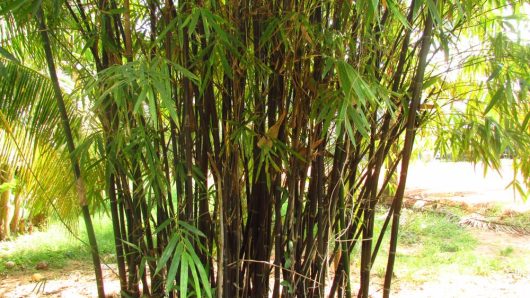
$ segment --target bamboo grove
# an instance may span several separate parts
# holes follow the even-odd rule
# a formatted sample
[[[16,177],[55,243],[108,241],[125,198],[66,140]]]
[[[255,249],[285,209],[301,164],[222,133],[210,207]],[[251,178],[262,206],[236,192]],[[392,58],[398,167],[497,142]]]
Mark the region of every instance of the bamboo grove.
[[[432,66],[435,54],[449,53],[450,42],[480,22],[492,7],[507,5],[498,1],[398,0],[367,1],[287,0],[224,1],[122,0],[61,0],[57,1],[8,1],[0,7],[14,44],[1,46],[6,57],[27,55],[51,77],[57,117],[62,120],[63,148],[71,159],[75,188],[89,237],[100,297],[105,296],[100,263],[90,212],[102,205],[112,218],[118,273],[123,297],[131,296],[304,297],[369,297],[373,264],[376,257],[388,259],[382,296],[390,296],[402,203],[416,131],[436,112],[450,82]],[[524,148],[528,144],[527,121],[511,118],[523,134],[512,136],[519,141],[510,148]],[[389,209],[381,232],[374,232],[376,210],[385,204]],[[63,95],[61,76],[75,77],[72,95]],[[90,118],[82,120],[72,109],[72,97],[77,98],[73,106]],[[389,255],[377,254],[388,245]],[[529,77],[527,68],[516,75]],[[382,240],[385,232],[390,232],[390,240]],[[22,44],[32,41],[32,51]],[[97,201],[90,194],[103,194]],[[503,143],[491,150],[502,150]]]

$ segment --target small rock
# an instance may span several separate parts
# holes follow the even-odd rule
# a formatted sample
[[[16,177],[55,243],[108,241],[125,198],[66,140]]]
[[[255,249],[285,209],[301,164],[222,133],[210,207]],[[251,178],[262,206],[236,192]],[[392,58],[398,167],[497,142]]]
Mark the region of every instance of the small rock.
[[[5,261],[5,266],[7,269],[11,269],[15,267],[16,263],[15,265],[15,262],[11,261],[7,261],[6,263]]]
[[[40,274],[38,273],[34,273],[33,275],[32,273],[31,280],[34,282],[38,282],[42,280],[43,280],[44,277]]]
[[[38,263],[37,262],[36,269],[39,270],[47,270],[49,266],[49,265],[46,261],[42,261]]]

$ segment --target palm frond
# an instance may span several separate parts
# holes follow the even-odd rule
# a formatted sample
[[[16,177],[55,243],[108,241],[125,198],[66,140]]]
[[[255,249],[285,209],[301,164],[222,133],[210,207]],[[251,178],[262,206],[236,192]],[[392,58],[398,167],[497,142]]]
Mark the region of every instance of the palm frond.
[[[48,77],[42,75],[36,71],[8,59],[0,58],[0,64],[3,70],[3,80],[0,80],[0,164],[7,164],[16,169],[17,177],[21,182],[20,192],[25,199],[26,208],[30,208],[33,214],[43,213],[48,214],[52,211],[69,223],[75,223],[79,212],[75,198],[74,182],[70,174],[68,159],[63,150],[65,142],[63,133],[60,127],[60,119],[51,83]],[[75,114],[75,105],[70,103],[68,107],[69,113],[79,130],[80,121]]]

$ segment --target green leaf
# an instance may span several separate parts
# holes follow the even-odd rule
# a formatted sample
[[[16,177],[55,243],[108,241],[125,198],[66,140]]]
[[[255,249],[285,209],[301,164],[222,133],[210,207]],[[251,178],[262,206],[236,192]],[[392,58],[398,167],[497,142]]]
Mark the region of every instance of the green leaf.
[[[396,5],[394,0],[387,0],[387,3],[389,8],[392,13],[396,18],[406,29],[410,29],[411,27],[405,16],[404,16]]]
[[[209,277],[205,270],[204,266],[195,252],[196,251],[190,250],[189,252],[195,266],[198,271],[199,275],[200,278],[207,297],[212,297],[211,289],[211,285],[209,279]]]
[[[186,229],[189,232],[198,236],[206,238],[206,235],[200,231],[200,230],[195,227],[184,221],[178,221],[179,225]]]
[[[142,89],[136,100],[135,104],[133,108],[133,112],[136,113],[137,113],[141,112],[141,108],[147,96],[147,88],[142,88]]]
[[[503,68],[503,65],[501,64],[496,64],[492,73],[488,78],[487,81],[488,82],[498,77],[498,76]]]
[[[196,268],[194,260],[191,260],[189,263],[189,268],[193,278],[193,282],[195,291],[195,297],[202,297],[202,293],[199,279],[198,277]]]
[[[152,88],[149,88],[147,92],[147,99],[148,101],[149,109],[151,116],[151,120],[154,123],[155,127],[158,126],[158,117],[156,105],[155,93],[153,92]]]
[[[117,8],[108,10],[103,10],[102,13],[110,15],[120,14],[125,13],[126,10],[125,7],[119,7],[121,8]]]
[[[364,114],[358,112],[355,108],[352,108],[348,110],[348,112],[349,118],[352,120],[355,125],[355,127],[365,138],[369,137],[369,125],[368,121],[364,115]]]
[[[122,239],[121,241],[130,247],[139,252],[141,252],[141,250],[137,245]]]
[[[33,6],[38,6],[41,4],[39,3],[35,3],[38,1],[34,0],[12,0],[8,1],[5,1],[5,3],[3,3],[0,11],[0,15],[4,15],[10,12],[10,11],[14,12],[21,8],[23,6],[29,3]],[[26,14],[26,11],[22,12]]]
[[[268,23],[263,33],[260,38],[259,44],[262,46],[269,41],[272,37],[274,32],[278,29],[280,21],[281,20],[276,17],[273,18],[268,20]]]
[[[191,36],[195,31],[196,26],[198,22],[200,14],[200,12],[197,8],[193,8],[192,11],[191,16],[190,14],[191,18],[188,28],[188,34],[191,38]]]
[[[365,82],[357,71],[349,64],[344,61],[339,61],[337,66],[338,70],[339,78],[341,84],[341,88],[346,96],[347,99],[357,99],[357,101],[352,103],[357,103],[363,106],[366,105],[367,102],[376,103],[377,101],[376,97],[370,86]]]
[[[210,28],[209,24],[208,19],[203,11],[203,9],[201,9],[200,12],[201,12],[201,16],[203,23],[203,25],[205,33],[205,38],[208,40],[210,37]]]
[[[150,46],[149,50],[151,50],[156,46],[164,39],[165,39],[167,34],[169,31],[174,29],[179,19],[180,18],[173,18],[162,31],[158,34],[156,39]]]
[[[157,263],[158,263],[154,274],[156,275],[160,270],[166,266],[166,263],[174,252],[177,242],[180,238],[178,234],[174,234],[164,250],[160,258]]]
[[[199,77],[194,74],[190,71],[184,67],[177,63],[175,63],[171,61],[165,60],[165,62],[171,64],[172,67],[186,77],[191,80],[194,84],[199,85],[200,85],[200,81]]]
[[[0,46],[0,55],[5,57],[13,62],[18,63],[20,63],[20,61],[14,56],[4,48]]]
[[[439,25],[443,24],[443,22],[437,7],[433,1],[434,0],[426,0],[427,5],[432,16],[435,21],[435,23]]]
[[[432,76],[434,77],[429,77],[423,84],[423,89],[426,89],[431,86],[439,82],[440,82],[441,79],[440,76]]]
[[[171,265],[168,272],[165,289],[166,287],[166,293],[169,293],[173,288],[173,284],[175,280],[176,275],[181,259],[182,254],[184,247],[183,242],[179,242],[175,250],[175,252],[172,259]]]
[[[139,275],[142,276],[143,276],[144,272],[145,272],[145,268],[147,260],[147,257],[145,256],[141,258],[140,266],[139,267]]]
[[[351,93],[352,88],[353,80],[349,72],[349,67],[351,67],[350,65],[345,62],[341,61],[337,64],[339,79],[341,84],[341,88],[346,96],[348,97]]]
[[[503,96],[504,94],[504,88],[502,87],[500,87],[495,93],[492,97],[488,105],[484,111],[484,115],[486,115],[499,101]]]
[[[179,297],[185,298],[187,297],[188,281],[188,270],[189,256],[187,252],[186,251],[182,254],[181,258],[181,262],[180,281],[180,293]]]
[[[225,54],[227,53],[223,50],[222,50],[220,46],[216,46],[216,53],[219,58],[221,62],[221,64],[225,73],[229,78],[233,78],[233,73],[227,58]]]

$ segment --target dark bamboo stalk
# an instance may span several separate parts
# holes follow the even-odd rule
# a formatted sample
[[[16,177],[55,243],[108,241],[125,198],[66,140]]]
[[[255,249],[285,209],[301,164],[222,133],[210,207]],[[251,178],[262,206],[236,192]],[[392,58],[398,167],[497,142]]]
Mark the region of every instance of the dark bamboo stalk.
[[[384,284],[383,298],[389,297],[397,246],[397,241],[401,208],[406,184],[408,168],[412,151],[415,133],[416,119],[416,113],[420,103],[427,57],[431,44],[433,28],[433,20],[430,12],[427,10],[427,17],[422,37],[422,41],[416,73],[413,83],[412,92],[407,123],[403,153],[402,164],[399,183],[394,200],[394,211],[391,234],[389,254]]]
[[[113,224],[113,228],[117,260],[119,277],[120,279],[120,287],[122,292],[126,292],[127,288],[127,278],[125,264],[125,260],[123,251],[123,244],[122,240],[124,236],[121,234],[120,225],[118,206],[116,194],[115,174],[109,172],[109,176],[108,183],[109,181],[108,190],[109,198],[110,202],[111,216]]]
[[[37,11],[37,19],[50,75],[60,115],[61,115],[63,129],[66,137],[68,149],[75,178],[79,200],[89,240],[93,264],[96,277],[96,281],[98,292],[98,298],[105,298],[103,279],[100,258],[95,234],[88,206],[85,187],[78,160],[75,155],[75,146],[73,138],[68,115],[66,110],[62,93],[57,75],[48,33],[48,29],[45,22],[43,9],[41,5]]]

